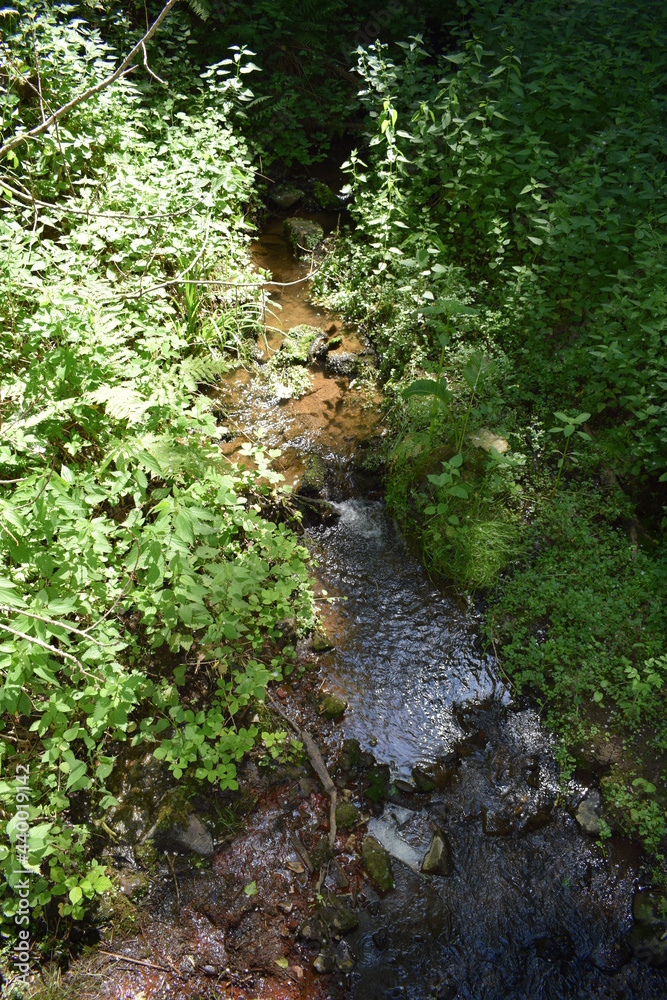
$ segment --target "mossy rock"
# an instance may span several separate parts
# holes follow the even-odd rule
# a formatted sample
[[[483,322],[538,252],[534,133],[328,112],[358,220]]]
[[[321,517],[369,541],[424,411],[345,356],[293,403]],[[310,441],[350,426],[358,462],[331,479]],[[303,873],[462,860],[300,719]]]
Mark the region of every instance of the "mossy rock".
[[[322,241],[324,237],[323,227],[313,221],[296,217],[292,217],[285,220],[283,224],[283,232],[293,252],[297,255],[301,252],[314,250]]]
[[[333,649],[333,644],[322,626],[319,626],[313,630],[312,637],[312,648],[315,653],[323,653]]]
[[[296,490],[297,495],[308,497],[320,497],[326,487],[327,468],[325,463],[319,455],[310,455],[306,462],[306,467]]]
[[[326,694],[320,701],[318,705],[319,714],[326,718],[332,719],[340,717],[344,713],[347,708],[347,702],[342,698],[334,694]]]
[[[367,775],[365,793],[367,798],[376,803],[387,797],[390,783],[390,770],[388,766],[376,764],[370,768]]]
[[[390,858],[388,853],[376,839],[371,836],[366,836],[362,845],[362,856],[364,864],[375,886],[382,891],[387,891],[394,887],[394,881]]]
[[[314,181],[312,188],[313,194],[322,209],[335,211],[341,207],[339,199],[328,185],[319,181]]]
[[[359,811],[351,802],[343,802],[337,805],[335,814],[337,827],[341,829],[350,829],[355,826],[359,818]]]
[[[320,329],[305,324],[301,324],[289,330],[281,346],[280,351],[274,360],[280,364],[297,364],[306,365],[312,358],[312,351],[318,340],[321,346],[325,347],[325,337]]]

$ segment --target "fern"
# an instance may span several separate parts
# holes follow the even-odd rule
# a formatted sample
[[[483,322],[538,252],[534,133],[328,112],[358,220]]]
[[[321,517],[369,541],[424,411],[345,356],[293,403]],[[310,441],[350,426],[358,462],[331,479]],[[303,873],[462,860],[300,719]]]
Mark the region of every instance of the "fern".
[[[191,9],[201,20],[206,21],[209,17],[211,13],[211,7],[207,0],[187,0],[188,5]]]
[[[179,365],[175,366],[175,372],[181,382],[189,392],[196,393],[198,385],[214,385],[222,374],[230,370],[230,364],[222,357],[217,358],[210,356],[191,356],[183,360]]]

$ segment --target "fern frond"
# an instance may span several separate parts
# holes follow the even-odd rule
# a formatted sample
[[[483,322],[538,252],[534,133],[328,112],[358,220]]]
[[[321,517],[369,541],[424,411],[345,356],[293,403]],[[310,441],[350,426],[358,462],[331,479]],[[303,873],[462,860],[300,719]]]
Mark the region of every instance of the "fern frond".
[[[181,382],[190,392],[196,392],[198,385],[213,385],[219,380],[220,376],[229,370],[229,365],[224,358],[216,358],[210,356],[192,356],[185,359],[177,366],[178,375]]]
[[[139,423],[146,411],[152,404],[152,400],[147,400],[129,383],[118,385],[103,385],[89,393],[88,398],[91,402],[105,405],[105,412],[109,418],[117,420],[127,420],[130,425]]]
[[[188,5],[195,14],[203,21],[207,20],[211,13],[211,7],[208,0],[187,0]]]

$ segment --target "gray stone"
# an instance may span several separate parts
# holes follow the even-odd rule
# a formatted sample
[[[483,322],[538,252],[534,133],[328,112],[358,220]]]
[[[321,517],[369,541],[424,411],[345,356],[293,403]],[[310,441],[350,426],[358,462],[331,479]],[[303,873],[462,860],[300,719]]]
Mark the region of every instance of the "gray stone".
[[[362,369],[363,363],[358,355],[348,352],[327,353],[325,364],[325,374],[330,377],[356,377]]]
[[[313,967],[315,971],[321,974],[329,973],[334,971],[336,963],[334,956],[331,952],[326,952],[322,951],[316,958],[313,964]]]
[[[599,817],[600,801],[600,793],[595,790],[590,790],[578,807],[575,816],[577,822],[584,831],[592,835],[598,835],[600,828]]]
[[[355,964],[354,956],[350,947],[346,941],[341,940],[336,947],[335,956],[335,965],[340,972],[347,973],[351,971]]]
[[[214,847],[213,839],[210,833],[196,815],[190,813],[184,825],[174,824],[168,832],[167,830],[161,839],[164,847],[178,851],[189,852],[204,856],[212,854]]]
[[[269,195],[271,202],[278,208],[284,210],[289,208],[298,202],[305,193],[295,186],[288,184],[279,184],[271,188]]]
[[[421,867],[423,872],[427,874],[445,876],[450,875],[452,870],[451,859],[451,852],[445,835],[441,831],[436,831],[433,836],[429,849],[425,856]]]

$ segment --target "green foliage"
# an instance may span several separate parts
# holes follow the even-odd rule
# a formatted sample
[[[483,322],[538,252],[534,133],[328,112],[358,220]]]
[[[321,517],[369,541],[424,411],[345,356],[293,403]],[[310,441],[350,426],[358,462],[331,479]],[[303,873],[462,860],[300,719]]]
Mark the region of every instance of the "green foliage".
[[[402,45],[401,59],[392,58],[386,46],[359,49],[359,71],[367,85],[360,95],[369,112],[369,149],[364,164],[354,152],[348,165],[355,202],[357,261],[332,265],[320,284],[327,290],[344,274],[348,288],[338,301],[352,312],[360,306],[371,324],[380,299],[385,323],[438,295],[420,279],[446,276],[464,284],[484,310],[489,332],[515,358],[517,401],[527,407],[530,395],[543,394],[552,411],[566,400],[597,415],[608,452],[634,472],[660,473],[667,463],[664,264],[665,192],[663,170],[665,104],[654,83],[665,72],[665,48],[649,43],[664,24],[664,11],[653,4],[623,8],[600,0],[585,6],[544,1],[531,4],[471,5],[458,50],[431,59],[419,36]],[[388,338],[388,367],[405,363],[401,335]]]
[[[664,618],[665,564],[633,546],[615,525],[620,513],[618,498],[594,492],[561,491],[550,505],[542,507],[524,544],[522,566],[501,588],[488,616],[488,632],[502,642],[503,666],[518,686],[534,687],[558,713],[573,720],[593,701],[607,703],[619,722],[632,728],[649,722],[653,727],[652,743],[661,750],[667,746],[666,713],[662,688],[663,656],[667,634]]]
[[[303,629],[313,620],[307,553],[276,513],[280,487],[261,449],[250,448],[254,472],[232,467],[220,450],[220,432],[201,388],[232,367],[229,347],[240,357],[243,337],[260,332],[261,297],[249,274],[245,206],[252,196],[253,173],[247,147],[231,125],[246,94],[239,81],[248,65],[245,50],[236,49],[229,68],[201,77],[175,68],[178,90],[134,74],[91,98],[38,138],[18,147],[0,174],[0,355],[2,359],[0,475],[0,704],[2,708],[2,920],[12,923],[19,901],[13,891],[29,869],[32,917],[81,919],[90,900],[109,889],[109,879],[89,852],[89,828],[73,819],[73,801],[103,812],[116,801],[107,788],[118,741],[150,744],[176,775],[235,789],[237,762],[260,735],[239,718],[255,698],[262,700],[268,682],[291,670],[289,646],[281,650],[279,622],[290,617]],[[3,16],[2,53],[9,73],[0,100],[4,135],[27,129],[40,120],[39,102],[24,81],[41,73],[42,101],[54,108],[106,75],[116,62],[110,43],[66,6],[31,4]],[[178,66],[172,54],[188,36],[182,14],[169,20],[159,72]],[[196,668],[215,678],[215,694],[195,712],[190,708],[190,680]],[[15,814],[25,762],[31,768],[24,799],[29,830],[25,842]]]

